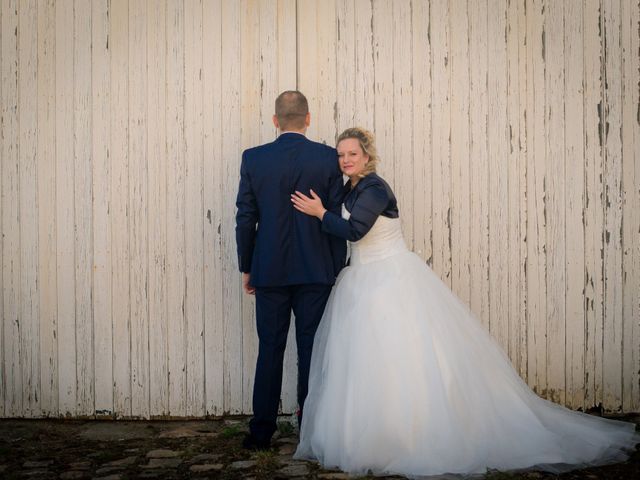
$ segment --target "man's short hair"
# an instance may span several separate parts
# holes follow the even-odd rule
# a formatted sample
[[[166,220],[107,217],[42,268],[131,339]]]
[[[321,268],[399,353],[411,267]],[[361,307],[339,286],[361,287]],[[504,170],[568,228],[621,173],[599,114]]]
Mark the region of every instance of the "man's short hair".
[[[309,112],[307,99],[300,91],[283,91],[277,98],[275,102],[275,113],[281,130],[296,129],[304,129],[306,116]]]

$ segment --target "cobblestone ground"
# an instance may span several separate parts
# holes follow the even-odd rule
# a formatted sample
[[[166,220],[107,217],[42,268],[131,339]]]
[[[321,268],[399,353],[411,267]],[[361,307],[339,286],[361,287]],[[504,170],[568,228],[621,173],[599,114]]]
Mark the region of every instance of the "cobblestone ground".
[[[228,419],[200,421],[118,421],[0,420],[0,479],[90,479],[117,480],[145,478],[158,479],[342,479],[351,478],[341,472],[322,470],[317,463],[292,460],[292,456],[297,443],[297,435],[288,416],[280,419],[272,451],[255,453],[241,449],[241,440],[247,430],[247,419]],[[491,472],[483,478],[494,480],[519,479],[640,479],[640,450],[626,463],[571,472],[558,476],[538,472],[516,473]],[[640,426],[640,416],[625,418]],[[403,478],[399,477],[374,477],[379,478]]]

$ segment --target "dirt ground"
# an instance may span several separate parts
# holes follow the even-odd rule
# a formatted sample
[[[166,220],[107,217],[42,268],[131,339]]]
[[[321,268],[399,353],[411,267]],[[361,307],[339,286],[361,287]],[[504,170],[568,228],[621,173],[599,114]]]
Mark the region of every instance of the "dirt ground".
[[[91,479],[116,480],[144,478],[171,479],[202,478],[219,479],[338,479],[351,478],[341,472],[322,470],[317,463],[292,460],[292,455],[297,443],[297,435],[289,417],[282,417],[275,437],[273,451],[254,453],[242,450],[241,441],[247,429],[247,418],[240,418],[188,421],[158,421],[0,420],[0,479]],[[540,472],[491,472],[479,477],[494,480],[519,479],[547,479],[640,480],[640,445],[634,455],[625,463],[573,471],[558,476]],[[636,428],[640,429],[640,415],[623,418],[636,424]],[[403,478],[399,477],[374,477],[379,478]],[[447,476],[439,478],[461,478]]]

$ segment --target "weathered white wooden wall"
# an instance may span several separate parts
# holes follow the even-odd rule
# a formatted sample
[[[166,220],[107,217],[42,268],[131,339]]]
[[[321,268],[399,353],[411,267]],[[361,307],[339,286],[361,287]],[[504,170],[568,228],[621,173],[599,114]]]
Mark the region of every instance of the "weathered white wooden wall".
[[[0,417],[77,416],[158,417],[250,412],[256,345],[252,300],[241,295],[234,243],[234,205],[241,149],[275,138],[271,117],[275,95],[285,89],[300,88],[310,99],[313,123],[308,136],[331,144],[343,128],[359,124],[375,131],[383,161],[381,172],[397,190],[407,242],[473,310],[507,351],[519,372],[541,395],[577,409],[601,404],[610,411],[640,411],[640,3],[636,0],[449,0],[228,0],[0,0],[1,196],[1,266]],[[283,410],[295,409],[295,353],[287,350]]]

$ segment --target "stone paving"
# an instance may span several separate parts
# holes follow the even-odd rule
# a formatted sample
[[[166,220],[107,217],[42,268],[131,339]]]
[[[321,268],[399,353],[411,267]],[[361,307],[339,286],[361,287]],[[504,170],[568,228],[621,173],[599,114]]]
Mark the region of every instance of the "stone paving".
[[[341,472],[321,469],[317,463],[293,460],[292,456],[297,444],[296,428],[290,417],[281,417],[271,450],[264,452],[249,452],[242,449],[241,441],[247,429],[247,418],[231,418],[214,420],[180,421],[14,420],[0,420],[0,479],[94,479],[99,480],[154,479],[241,479],[252,480],[275,479],[299,479],[336,480],[353,478]],[[559,476],[537,472],[518,473],[492,472],[482,477],[493,480],[518,479],[640,479],[640,452],[637,452],[627,463],[572,472]],[[640,425],[640,416],[629,419]],[[374,477],[396,479],[403,477]],[[440,478],[460,478],[449,476]]]

